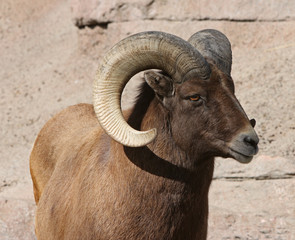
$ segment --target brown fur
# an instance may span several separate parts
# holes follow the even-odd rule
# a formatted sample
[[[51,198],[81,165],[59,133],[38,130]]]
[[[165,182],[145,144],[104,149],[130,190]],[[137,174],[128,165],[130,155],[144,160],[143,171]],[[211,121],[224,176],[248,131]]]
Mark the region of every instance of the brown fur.
[[[103,239],[107,240],[130,239],[206,239],[208,212],[208,191],[212,179],[214,164],[214,156],[230,156],[226,145],[242,132],[252,129],[248,119],[233,94],[233,84],[231,79],[212,66],[213,71],[210,81],[191,79],[181,85],[175,85],[175,96],[155,96],[154,91],[145,83],[134,109],[128,114],[129,124],[135,128],[144,130],[156,127],[159,131],[155,141],[147,146],[139,148],[125,147],[111,139],[100,127],[92,106],[88,104],[81,104],[70,107],[58,114],[45,125],[38,136],[31,155],[30,166],[34,187],[35,198],[38,205],[36,216],[36,232],[38,239],[54,240],[59,239]],[[197,103],[189,101],[186,97],[197,92],[206,96],[206,103]]]

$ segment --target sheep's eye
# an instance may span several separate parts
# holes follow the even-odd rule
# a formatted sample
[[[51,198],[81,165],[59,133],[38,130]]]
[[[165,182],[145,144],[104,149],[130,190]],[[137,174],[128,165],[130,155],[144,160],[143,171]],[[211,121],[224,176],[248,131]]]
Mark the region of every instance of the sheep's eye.
[[[201,99],[200,95],[196,95],[198,94],[191,96],[189,98],[190,101],[199,101]]]

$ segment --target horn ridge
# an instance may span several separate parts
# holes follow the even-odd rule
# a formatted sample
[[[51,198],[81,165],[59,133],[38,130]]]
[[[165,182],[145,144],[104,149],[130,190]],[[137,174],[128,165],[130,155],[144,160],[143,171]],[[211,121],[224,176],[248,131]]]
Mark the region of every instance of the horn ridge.
[[[229,75],[231,74],[232,56],[231,46],[230,42],[226,36],[218,30],[212,29],[205,29],[194,34],[189,38],[188,42],[194,46],[204,57],[212,60],[217,66],[220,70]]]
[[[144,146],[153,141],[157,133],[156,129],[152,129],[147,131],[138,131],[129,126],[123,117],[121,109],[121,96],[123,89],[131,77],[141,71],[149,69],[161,69],[180,82],[185,74],[193,69],[200,76],[209,78],[210,73],[210,69],[209,65],[202,55],[190,44],[186,41],[176,36],[166,33],[153,31],[140,33],[130,36],[122,40],[111,48],[102,60],[97,72],[93,87],[93,103],[95,112],[100,123],[103,129],[115,140],[126,146],[135,147]]]

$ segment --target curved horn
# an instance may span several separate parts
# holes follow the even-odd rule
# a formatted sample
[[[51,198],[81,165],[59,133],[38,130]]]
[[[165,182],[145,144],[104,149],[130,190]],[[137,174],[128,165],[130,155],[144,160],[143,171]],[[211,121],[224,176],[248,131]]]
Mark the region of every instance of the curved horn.
[[[204,57],[209,58],[214,61],[214,62],[220,70],[229,75],[230,75],[231,71],[232,59],[231,45],[228,39],[224,34],[219,31],[212,29],[207,29],[198,32],[193,35],[189,38],[188,42],[194,46]]]
[[[156,138],[156,129],[152,129],[148,131],[137,131],[129,126],[123,117],[121,110],[121,96],[123,89],[130,78],[140,71],[151,69],[160,69],[166,72],[180,83],[185,80],[188,76],[194,75],[204,79],[208,79],[210,75],[210,69],[209,65],[200,53],[190,44],[184,40],[173,35],[161,32],[144,32],[126,38],[115,45],[106,55],[103,59],[98,69],[96,78],[94,83],[93,94],[94,108],[99,121],[103,129],[115,140],[126,146],[137,147],[146,145]]]

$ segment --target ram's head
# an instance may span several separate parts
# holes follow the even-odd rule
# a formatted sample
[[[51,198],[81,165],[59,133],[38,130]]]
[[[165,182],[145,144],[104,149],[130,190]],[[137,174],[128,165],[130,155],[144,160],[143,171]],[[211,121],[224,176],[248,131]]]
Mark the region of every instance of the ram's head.
[[[157,130],[139,131],[133,129],[127,124],[122,115],[120,105],[121,94],[125,85],[131,77],[140,71],[151,69],[158,69],[162,71],[146,71],[144,77],[149,86],[154,90],[157,100],[169,116],[170,132],[175,144],[189,154],[201,153],[204,158],[215,156],[232,157],[243,163],[249,162],[257,152],[258,137],[254,130],[255,120],[249,120],[234,94],[234,84],[231,77],[231,68],[232,58],[230,42],[223,34],[215,30],[205,30],[194,34],[187,42],[173,35],[160,32],[147,32],[134,35],[120,42],[106,55],[100,68],[94,90],[94,107],[99,120],[102,126],[111,137],[124,145],[134,147],[147,145],[153,141],[157,135]]]

